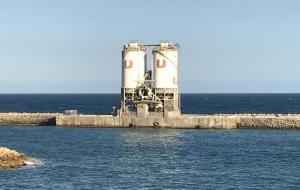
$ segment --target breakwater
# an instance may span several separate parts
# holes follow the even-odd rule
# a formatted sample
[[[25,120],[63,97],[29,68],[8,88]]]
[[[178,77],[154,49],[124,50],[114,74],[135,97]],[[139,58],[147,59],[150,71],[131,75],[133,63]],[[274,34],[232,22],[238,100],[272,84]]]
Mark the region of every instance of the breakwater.
[[[0,126],[7,126],[11,125],[24,126],[38,126],[51,125],[55,125],[56,123],[56,117],[62,114],[56,113],[0,113]]]
[[[121,117],[109,115],[79,115],[60,115],[56,117],[56,123],[58,126],[73,127],[121,127],[146,127],[167,128],[206,129],[224,129],[247,128],[271,128],[276,129],[280,128],[285,129],[296,128],[294,129],[300,128],[300,114],[219,114],[211,115],[189,114],[182,114],[177,116],[167,117],[163,117],[155,115],[149,115],[146,117],[139,117],[133,116]]]
[[[163,128],[207,129],[207,128],[216,129],[254,128],[292,129],[300,129],[300,114],[217,114],[213,115],[197,114],[183,114],[175,116],[147,115],[138,117],[134,115],[127,116],[99,115],[70,114],[56,113],[0,113],[0,126],[42,126],[47,125],[63,127],[81,127],[116,128],[148,127]]]
[[[300,129],[300,114],[240,114],[242,115],[237,115],[238,120],[237,121],[237,128],[269,128],[278,129],[283,128],[281,129],[287,128],[291,128]]]

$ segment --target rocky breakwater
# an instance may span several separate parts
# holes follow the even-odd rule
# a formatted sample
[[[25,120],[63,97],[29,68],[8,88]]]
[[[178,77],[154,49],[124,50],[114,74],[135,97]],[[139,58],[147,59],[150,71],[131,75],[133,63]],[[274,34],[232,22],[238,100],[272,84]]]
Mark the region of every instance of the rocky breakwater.
[[[14,150],[9,149],[4,147],[0,147],[0,170],[10,169],[14,169],[19,168],[25,166],[30,163],[34,163],[34,160],[31,158],[25,155]]]
[[[56,123],[56,116],[60,115],[58,114],[60,113],[0,113],[0,126],[19,125],[25,126],[28,125],[34,125],[38,126],[45,125],[55,125]]]
[[[300,129],[300,114],[241,114],[236,116],[240,119],[237,123],[237,128],[263,128],[284,129]]]

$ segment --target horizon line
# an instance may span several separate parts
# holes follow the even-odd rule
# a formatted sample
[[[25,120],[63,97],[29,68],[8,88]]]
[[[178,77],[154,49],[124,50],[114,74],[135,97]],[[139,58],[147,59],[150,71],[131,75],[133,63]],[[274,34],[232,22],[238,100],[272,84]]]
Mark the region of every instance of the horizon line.
[[[102,95],[109,94],[116,94],[120,95],[122,93],[112,92],[105,93],[101,92],[56,92],[54,93],[50,92],[34,93],[36,92],[29,93],[24,92],[20,93],[0,93],[0,95],[69,95],[91,95],[96,94],[94,95],[100,94],[98,95],[104,94]],[[182,92],[179,94],[300,94],[300,92]]]

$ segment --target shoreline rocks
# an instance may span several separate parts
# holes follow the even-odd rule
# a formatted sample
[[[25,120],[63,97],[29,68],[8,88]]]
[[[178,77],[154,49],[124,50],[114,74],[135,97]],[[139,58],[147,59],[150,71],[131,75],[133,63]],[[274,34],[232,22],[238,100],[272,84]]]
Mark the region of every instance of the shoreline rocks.
[[[0,147],[0,170],[13,169],[19,168],[27,165],[28,162],[33,162],[33,159],[29,157],[22,153],[20,153],[14,150],[9,149],[5,147]]]

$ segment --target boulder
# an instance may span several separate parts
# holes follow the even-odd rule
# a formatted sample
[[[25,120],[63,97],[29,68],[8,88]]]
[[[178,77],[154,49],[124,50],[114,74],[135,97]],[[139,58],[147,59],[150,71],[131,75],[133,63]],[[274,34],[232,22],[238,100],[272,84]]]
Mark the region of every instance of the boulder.
[[[27,165],[27,163],[30,163],[34,161],[33,159],[25,155],[14,150],[9,149],[5,147],[0,147],[0,170],[11,169],[19,168]]]

